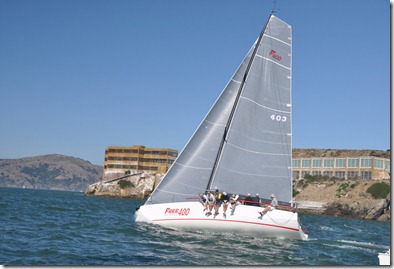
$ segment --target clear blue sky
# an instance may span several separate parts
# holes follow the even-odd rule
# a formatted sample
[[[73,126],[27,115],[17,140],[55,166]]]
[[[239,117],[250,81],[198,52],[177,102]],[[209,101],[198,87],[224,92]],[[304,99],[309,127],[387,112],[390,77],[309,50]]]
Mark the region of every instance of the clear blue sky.
[[[105,148],[111,145],[129,146],[136,145],[182,149],[216,99],[260,32],[273,6],[272,0],[201,0],[195,1],[169,0],[0,0],[0,158],[16,158],[56,153],[81,158],[102,166]],[[277,16],[293,26],[293,148],[368,149],[386,150],[390,148],[390,2],[386,0],[277,0]]]

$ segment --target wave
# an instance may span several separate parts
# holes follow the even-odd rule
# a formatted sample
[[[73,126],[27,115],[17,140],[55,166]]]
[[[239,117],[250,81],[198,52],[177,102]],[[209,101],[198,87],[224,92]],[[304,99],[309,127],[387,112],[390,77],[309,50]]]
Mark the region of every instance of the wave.
[[[344,243],[346,244],[362,246],[378,248],[387,248],[387,246],[385,245],[376,244],[371,242],[364,242],[348,240],[335,240],[338,242]]]

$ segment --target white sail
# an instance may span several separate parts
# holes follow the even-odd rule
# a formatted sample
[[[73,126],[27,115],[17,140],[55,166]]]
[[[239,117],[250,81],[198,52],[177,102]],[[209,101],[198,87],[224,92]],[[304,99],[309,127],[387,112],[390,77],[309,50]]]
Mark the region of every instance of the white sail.
[[[291,27],[287,24],[272,15],[271,17],[249,71],[233,117],[218,165],[218,170],[212,184],[222,190],[232,193],[238,193],[242,194],[259,192],[260,197],[270,197],[271,192],[275,194],[278,200],[287,202],[291,200],[292,196],[291,149],[291,62]]]
[[[254,44],[215,103],[164,178],[149,199],[148,203],[183,202],[208,188],[215,187],[227,192],[243,194],[257,192],[268,198],[271,193],[276,193],[279,200],[290,201],[292,192],[291,175],[291,27],[271,14],[263,35],[259,40],[257,53],[253,54],[256,44]],[[233,107],[235,109],[232,121],[228,122]],[[216,160],[217,171],[211,179]],[[227,137],[224,137],[226,127],[229,123]],[[240,91],[240,99],[235,98]],[[250,67],[245,77],[248,65]]]

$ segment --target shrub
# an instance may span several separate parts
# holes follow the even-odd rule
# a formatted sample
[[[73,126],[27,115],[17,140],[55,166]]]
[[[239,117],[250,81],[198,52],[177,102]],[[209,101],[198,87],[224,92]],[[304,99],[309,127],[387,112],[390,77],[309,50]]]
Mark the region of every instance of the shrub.
[[[119,185],[121,189],[126,189],[124,188],[131,187],[133,184],[129,181],[125,180],[121,180],[118,182],[118,186]]]
[[[376,183],[372,185],[368,188],[366,192],[370,194],[376,199],[385,199],[390,192],[390,186],[386,183],[382,182],[380,183]]]
[[[294,189],[293,190],[293,197],[297,196],[300,192]]]

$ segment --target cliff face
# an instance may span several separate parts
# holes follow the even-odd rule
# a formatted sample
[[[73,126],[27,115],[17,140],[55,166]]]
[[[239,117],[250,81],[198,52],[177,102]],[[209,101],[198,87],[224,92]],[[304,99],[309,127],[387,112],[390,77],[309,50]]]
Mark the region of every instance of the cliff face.
[[[0,159],[0,186],[9,187],[19,187],[76,191],[85,190],[88,185],[99,180],[103,169],[101,166],[94,165],[87,161],[77,158],[56,154],[47,155],[15,159]]]
[[[317,213],[326,215],[339,216],[376,220],[389,220],[391,215],[387,214],[387,205],[390,194],[388,195],[386,199],[375,199],[372,195],[367,192],[368,188],[380,181],[341,180],[328,179],[326,180],[317,180],[313,182],[298,182],[295,186],[295,190],[299,192],[294,198],[294,201],[300,203],[300,205],[312,202],[318,202],[321,207],[313,210],[305,210],[308,212]],[[390,180],[382,181],[387,184],[390,185]]]
[[[112,177],[112,179],[107,179],[109,178],[105,176],[106,180],[102,180],[93,184],[89,185],[86,189],[85,194],[88,195],[104,196],[117,197],[127,198],[146,199],[152,192],[156,184],[161,180],[163,175],[159,174],[140,173],[140,174],[126,176],[124,175],[116,177]]]

